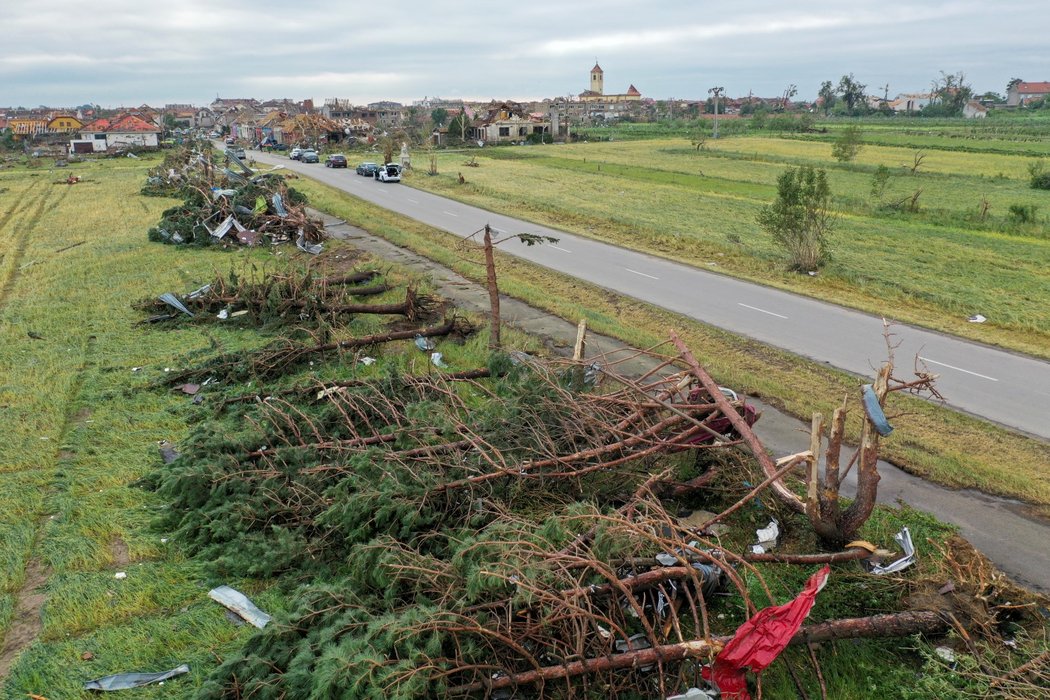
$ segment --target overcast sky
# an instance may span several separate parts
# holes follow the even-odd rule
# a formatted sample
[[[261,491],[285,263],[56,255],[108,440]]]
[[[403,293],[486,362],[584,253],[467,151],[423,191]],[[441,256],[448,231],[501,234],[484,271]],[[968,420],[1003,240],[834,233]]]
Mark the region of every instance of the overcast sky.
[[[588,88],[589,70],[597,58],[605,73],[605,93],[624,92],[632,83],[647,97],[706,98],[708,87],[725,86],[728,96],[776,96],[795,83],[799,99],[814,98],[821,82],[851,72],[875,94],[923,91],[943,72],[963,72],[975,90],[1004,92],[1008,79],[1050,80],[1047,48],[1050,11],[1049,0],[880,0],[818,0],[803,2],[759,0],[577,0],[506,2],[431,0],[344,2],[304,0],[172,0],[164,3],[124,0],[6,2],[0,22],[0,106],[71,106],[90,102],[108,106],[177,103],[207,104],[217,96],[304,99],[346,98],[361,104],[386,98],[407,103],[424,97],[537,99],[578,93]]]

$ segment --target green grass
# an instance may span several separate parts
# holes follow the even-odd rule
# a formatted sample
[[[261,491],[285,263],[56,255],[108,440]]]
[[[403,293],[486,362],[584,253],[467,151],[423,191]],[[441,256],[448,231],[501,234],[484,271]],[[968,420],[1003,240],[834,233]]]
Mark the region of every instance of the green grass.
[[[130,485],[157,464],[156,440],[182,438],[187,397],[155,393],[145,388],[184,352],[209,346],[208,334],[193,328],[171,332],[133,327],[142,315],[130,307],[133,301],[168,290],[183,291],[211,278],[216,270],[244,264],[249,258],[208,251],[174,249],[146,243],[145,231],[172,202],[138,196],[148,162],[103,161],[76,166],[86,182],[75,186],[53,185],[54,173],[4,170],[0,177],[0,283],[6,291],[0,310],[0,402],[6,410],[5,438],[0,444],[0,633],[7,630],[14,598],[23,583],[26,563],[32,555],[50,568],[42,641],[22,655],[1,687],[3,697],[25,697],[26,692],[65,698],[87,697],[79,688],[85,680],[114,672],[166,669],[188,660],[194,667],[194,678],[139,692],[136,697],[172,697],[173,688],[188,693],[224,651],[241,642],[249,632],[228,623],[221,608],[206,600],[207,585],[196,564],[187,563],[149,525],[161,505],[153,495]],[[116,581],[111,547],[118,539],[126,543],[131,561],[122,567],[129,578]],[[249,337],[235,332],[218,335],[220,342],[237,348]],[[95,653],[95,661],[81,661],[83,651]]]

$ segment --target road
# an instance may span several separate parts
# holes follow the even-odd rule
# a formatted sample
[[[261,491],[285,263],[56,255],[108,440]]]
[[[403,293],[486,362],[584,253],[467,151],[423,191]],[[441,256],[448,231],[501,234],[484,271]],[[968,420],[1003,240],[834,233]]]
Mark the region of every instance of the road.
[[[301,164],[279,154],[249,153],[259,163],[277,164],[307,175],[397,213],[460,236],[469,236],[488,223],[499,232],[535,234],[558,237],[558,244],[504,247],[504,251],[574,277],[858,375],[869,376],[885,357],[882,318],[717,273],[717,261],[709,261],[710,270],[700,269],[519,220],[401,185],[381,183],[356,175],[354,169],[329,169],[320,164]],[[939,378],[937,385],[949,406],[1043,439],[1050,439],[1050,363],[912,326],[896,324],[891,328],[899,345],[895,355],[902,366],[918,355]],[[892,318],[892,308],[885,309],[886,316]]]

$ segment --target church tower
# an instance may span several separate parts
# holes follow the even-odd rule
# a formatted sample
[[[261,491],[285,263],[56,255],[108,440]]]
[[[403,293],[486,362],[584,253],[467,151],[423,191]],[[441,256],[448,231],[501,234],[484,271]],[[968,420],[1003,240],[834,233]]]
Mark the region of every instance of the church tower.
[[[597,62],[590,72],[590,89],[591,91],[600,95],[604,94],[603,89],[603,71]]]

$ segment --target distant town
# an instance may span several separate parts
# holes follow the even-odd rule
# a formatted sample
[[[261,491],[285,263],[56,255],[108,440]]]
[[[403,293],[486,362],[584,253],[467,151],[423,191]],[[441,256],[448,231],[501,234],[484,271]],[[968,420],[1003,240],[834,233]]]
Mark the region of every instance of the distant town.
[[[1050,95],[1050,81],[1028,82],[1015,77],[1006,84],[1005,94],[993,91],[977,94],[960,74],[944,74],[924,92],[890,94],[888,85],[871,91],[851,74],[822,84],[816,101],[796,101],[797,87],[790,84],[780,96],[725,96],[723,88],[710,88],[707,97],[687,99],[645,97],[632,83],[620,92],[606,90],[605,73],[597,61],[587,76],[586,89],[572,95],[529,102],[498,100],[482,102],[426,97],[409,105],[386,100],[358,106],[347,99],[329,98],[319,105],[312,100],[216,97],[209,105],[173,104],[110,108],[87,104],[74,107],[0,108],[0,142],[25,148],[72,153],[94,153],[137,148],[157,148],[194,132],[236,139],[252,147],[265,148],[304,144],[366,143],[383,134],[401,133],[413,142],[441,146],[450,143],[494,144],[572,140],[574,130],[619,122],[655,122],[671,120],[730,119],[771,114],[866,115],[984,118],[993,110],[1014,110],[1045,106]]]

